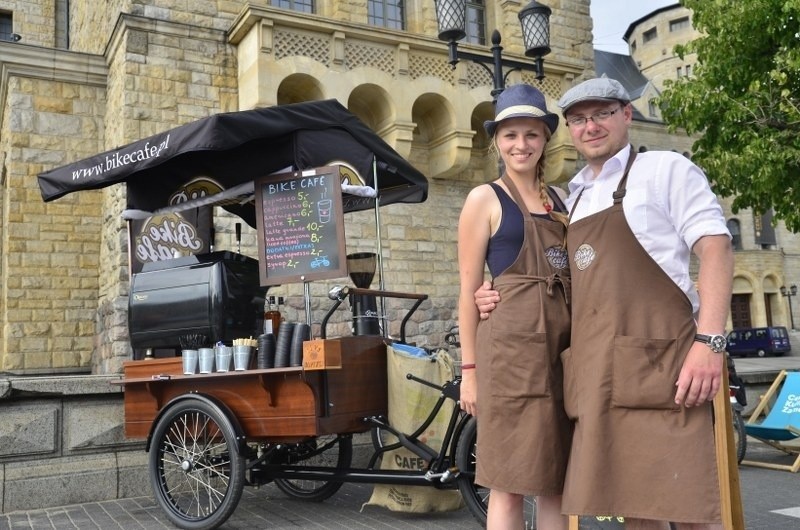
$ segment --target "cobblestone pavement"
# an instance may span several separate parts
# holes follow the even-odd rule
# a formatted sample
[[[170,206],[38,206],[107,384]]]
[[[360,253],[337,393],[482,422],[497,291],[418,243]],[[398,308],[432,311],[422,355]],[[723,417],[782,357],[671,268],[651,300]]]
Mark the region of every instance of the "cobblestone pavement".
[[[369,484],[344,484],[341,490],[323,503],[312,503],[290,499],[271,484],[260,489],[246,488],[235,512],[221,528],[225,530],[266,529],[415,529],[424,530],[481,528],[466,508],[446,513],[406,514],[393,512],[377,506],[362,506],[369,498],[373,486]],[[16,530],[75,529],[85,530],[142,529],[152,530],[173,528],[153,498],[149,497],[132,498],[5,514],[0,515],[0,529]]]

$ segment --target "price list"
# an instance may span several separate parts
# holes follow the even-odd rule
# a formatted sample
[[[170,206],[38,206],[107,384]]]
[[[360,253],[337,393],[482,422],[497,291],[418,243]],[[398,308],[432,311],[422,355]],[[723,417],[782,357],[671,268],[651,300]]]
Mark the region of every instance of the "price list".
[[[338,168],[326,167],[264,177],[256,181],[256,204],[259,209],[258,224],[261,281],[261,285],[270,285],[347,276],[340,184]]]

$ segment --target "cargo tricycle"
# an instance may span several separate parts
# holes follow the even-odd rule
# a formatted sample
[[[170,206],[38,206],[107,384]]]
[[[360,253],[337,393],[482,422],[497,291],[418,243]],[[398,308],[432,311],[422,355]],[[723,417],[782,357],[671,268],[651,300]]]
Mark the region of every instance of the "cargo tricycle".
[[[149,472],[156,500],[172,523],[186,529],[213,529],[224,523],[236,508],[244,487],[273,483],[289,497],[319,502],[333,495],[345,482],[426,486],[460,491],[466,505],[480,521],[485,521],[487,492],[474,485],[476,421],[458,407],[460,378],[440,383],[409,375],[405,384],[426,386],[439,397],[415,432],[398,432],[387,419],[387,345],[393,340],[404,344],[406,323],[427,295],[388,291],[383,283],[380,207],[390,204],[423,202],[427,195],[427,179],[338,102],[332,100],[301,103],[216,115],[38,175],[45,202],[76,191],[126,183],[131,292],[129,297],[128,322],[135,359],[124,363],[122,377],[114,383],[124,386],[125,437],[147,440]],[[211,344],[230,345],[232,340],[258,334],[267,288],[285,283],[303,283],[307,327],[318,327],[317,338],[305,337],[302,363],[250,365],[244,370],[184,374],[179,344],[183,336],[202,336]],[[370,289],[369,284],[332,290],[325,302],[330,306],[322,322],[312,322],[309,282],[348,276],[344,234],[344,213],[374,210],[380,288]],[[205,215],[220,207],[257,230],[258,259],[214,248],[213,228],[202,237]],[[352,336],[326,337],[327,320],[347,297],[354,309]],[[423,463],[421,470],[381,470],[380,462],[390,451],[403,447]],[[366,466],[353,467],[353,436],[372,431],[373,452]],[[432,448],[421,435],[439,413],[448,416],[442,444]],[[386,322],[386,298],[412,301],[400,323]],[[316,348],[314,362],[306,358],[307,346]],[[399,339],[391,339],[388,328],[399,329]],[[140,354],[171,350],[166,356]],[[380,301],[381,311],[368,302]],[[235,226],[240,246],[240,223]]]

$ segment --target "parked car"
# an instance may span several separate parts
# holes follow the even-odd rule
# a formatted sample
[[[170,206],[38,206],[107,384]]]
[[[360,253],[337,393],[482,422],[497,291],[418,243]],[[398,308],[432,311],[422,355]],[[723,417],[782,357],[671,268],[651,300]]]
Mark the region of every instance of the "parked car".
[[[759,357],[764,357],[768,355],[780,356],[791,351],[791,347],[786,327],[778,326],[776,327],[767,327],[735,329],[727,335],[727,351],[732,356],[742,356],[755,355]]]

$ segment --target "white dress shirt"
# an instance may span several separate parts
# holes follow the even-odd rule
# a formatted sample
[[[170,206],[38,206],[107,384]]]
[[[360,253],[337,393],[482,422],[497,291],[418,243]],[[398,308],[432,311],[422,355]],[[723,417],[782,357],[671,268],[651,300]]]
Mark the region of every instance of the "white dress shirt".
[[[699,300],[695,286],[689,275],[690,248],[703,236],[729,234],[721,207],[703,172],[683,155],[668,151],[649,151],[637,154],[627,180],[627,192],[623,200],[623,212],[632,232],[645,250],[687,295],[696,314],[699,308]],[[567,210],[571,211],[579,194],[584,190],[570,220],[576,221],[610,207],[613,203],[613,194],[617,188],[630,155],[629,144],[604,164],[596,178],[588,166],[582,169],[569,183],[570,194],[566,201]]]

